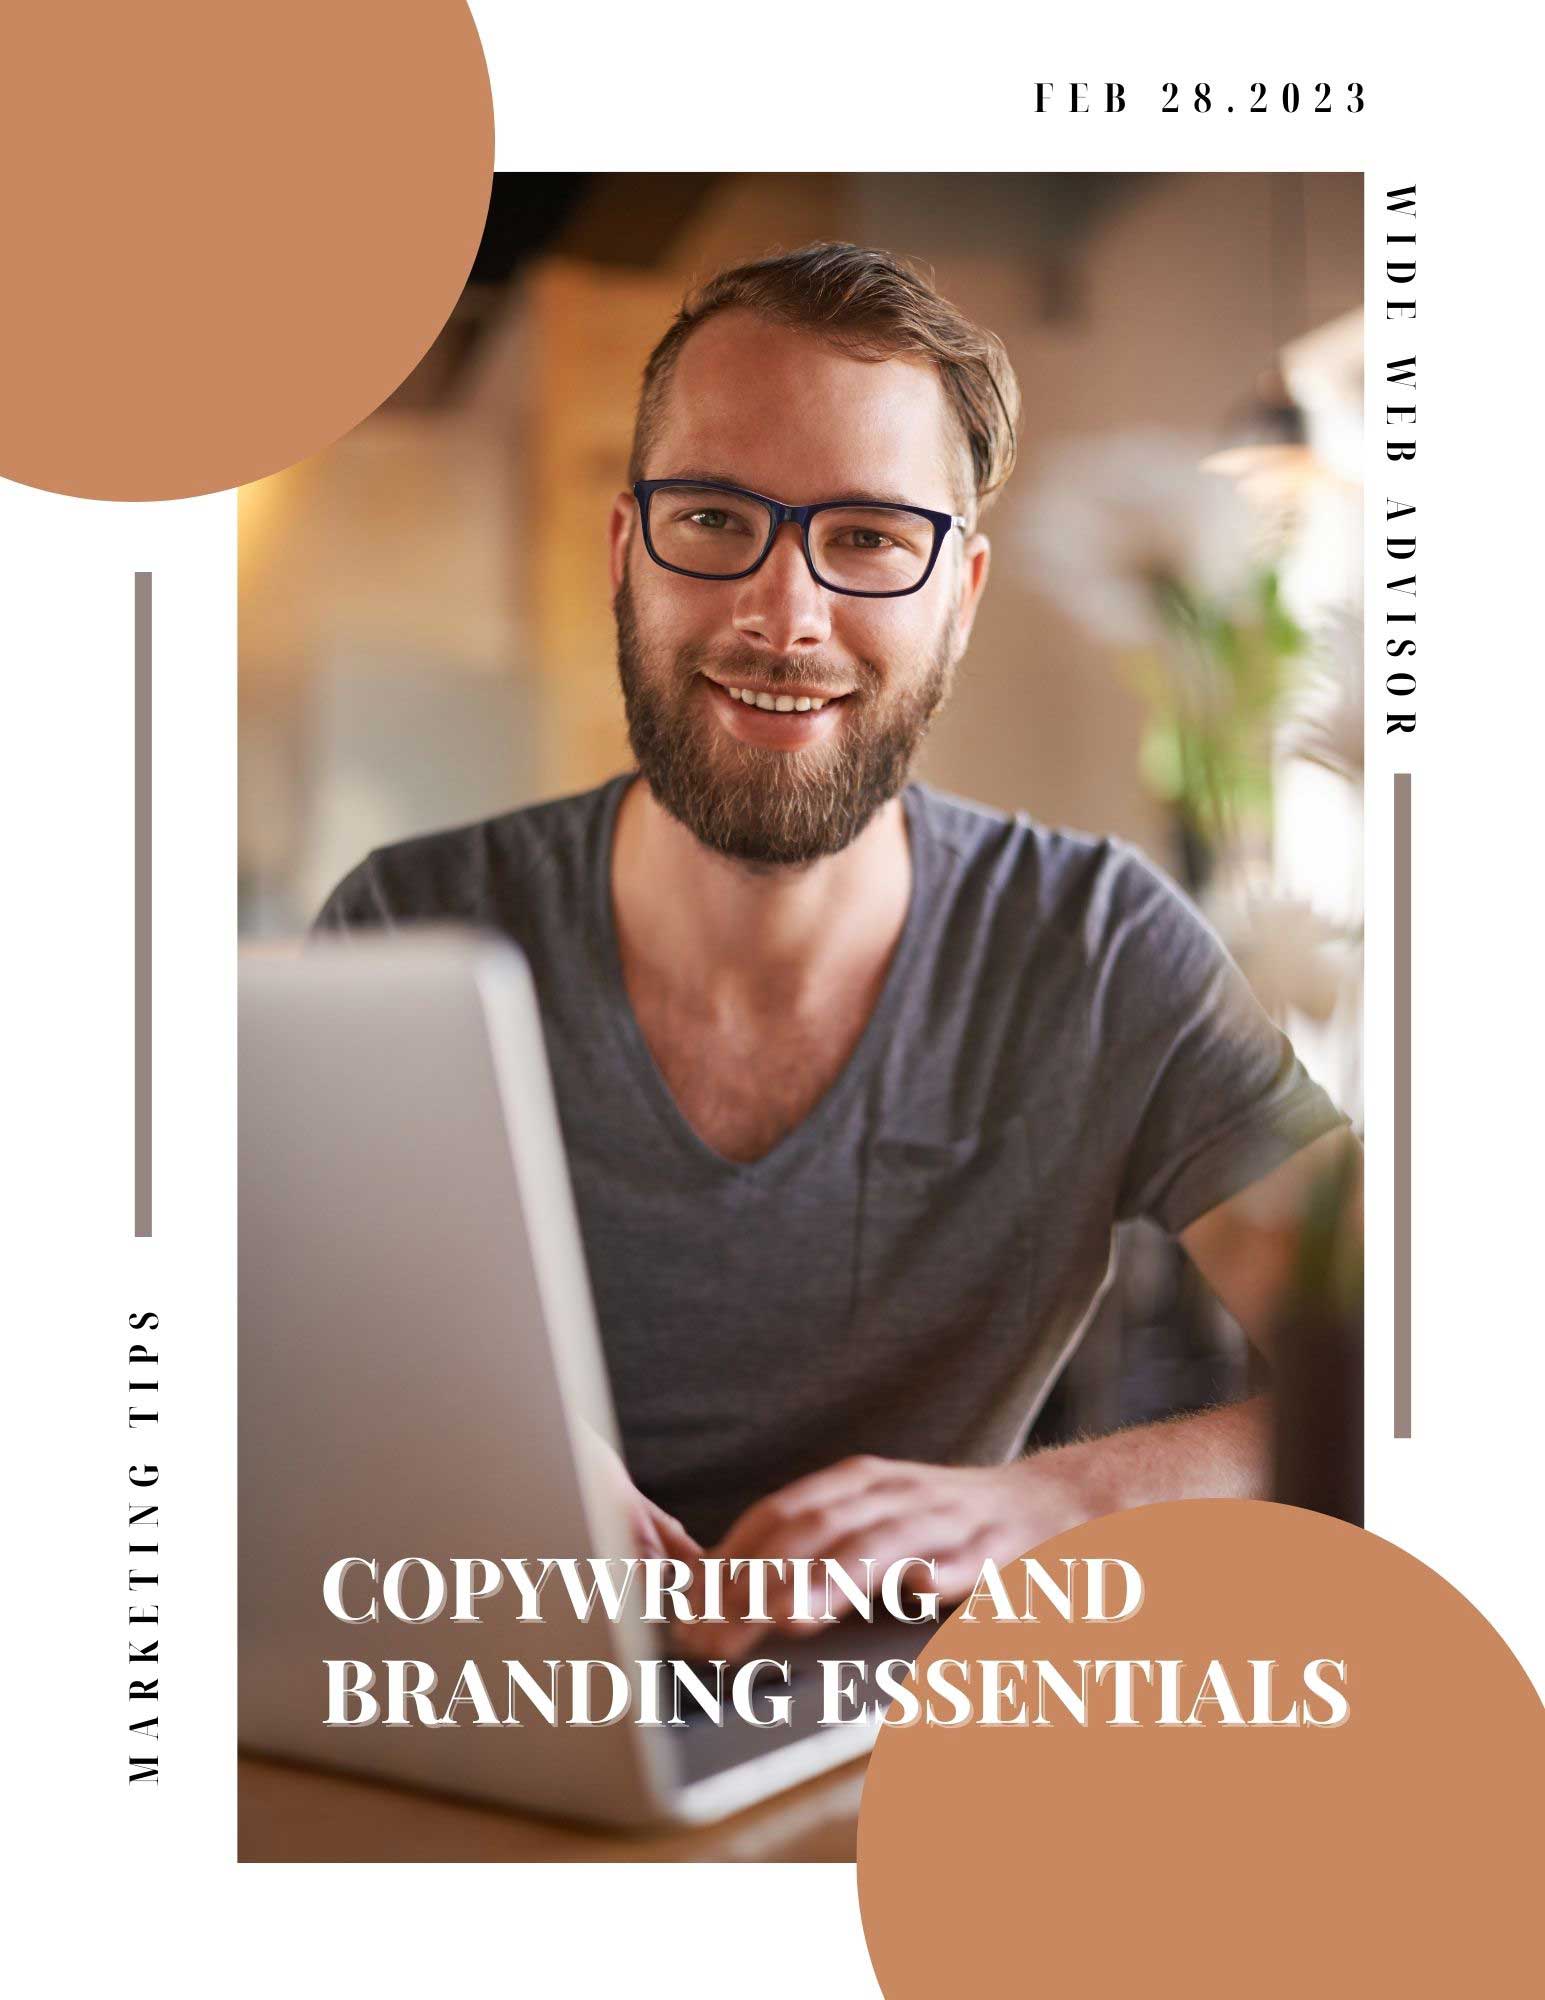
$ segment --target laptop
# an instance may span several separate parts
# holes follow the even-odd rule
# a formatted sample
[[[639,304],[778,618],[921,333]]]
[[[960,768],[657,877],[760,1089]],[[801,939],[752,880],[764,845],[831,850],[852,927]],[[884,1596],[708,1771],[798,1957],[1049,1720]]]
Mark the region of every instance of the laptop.
[[[390,1565],[408,1558],[401,1609],[419,1609],[432,1571],[450,1580],[456,1560],[622,1559],[635,1554],[605,1452],[620,1448],[531,975],[515,945],[478,933],[428,926],[245,956],[240,975],[239,1277],[240,1403],[239,1732],[246,1750],[555,1816],[622,1827],[713,1821],[863,1753],[875,1737],[873,1664],[916,1655],[934,1626],[850,1617],[812,1637],[765,1630],[751,1654],[790,1662],[790,1688],[762,1678],[755,1710],[774,1692],[793,1693],[790,1726],[759,1728],[724,1701],[721,1723],[687,1700],[681,1725],[554,1726],[504,1698],[511,1660],[542,1682],[552,1661],[610,1660],[633,1679],[672,1653],[670,1627],[643,1621],[636,1588],[619,1619],[579,1616],[565,1591],[544,1587],[541,1622],[522,1621],[514,1584],[478,1600],[475,1622],[453,1622],[452,1608],[413,1624],[388,1615],[379,1587]],[[506,1719],[491,1727],[463,1700],[454,1723],[361,1721],[366,1673],[383,1699],[387,1659],[413,1659],[431,1672],[442,1703],[472,1659]],[[822,1726],[822,1659],[862,1660],[865,1717]],[[325,1575],[354,1557],[340,1601],[354,1624],[324,1602]]]

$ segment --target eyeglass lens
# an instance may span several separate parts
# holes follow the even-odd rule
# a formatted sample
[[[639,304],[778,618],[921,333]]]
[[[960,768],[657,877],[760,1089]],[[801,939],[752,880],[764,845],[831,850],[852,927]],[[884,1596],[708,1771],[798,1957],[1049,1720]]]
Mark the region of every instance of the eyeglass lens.
[[[934,542],[933,524],[924,516],[885,506],[846,506],[822,509],[809,520],[808,543],[813,569],[822,581],[845,590],[882,593],[904,589],[916,583],[926,571]],[[731,576],[749,569],[761,556],[770,536],[771,516],[755,501],[717,490],[673,485],[657,488],[651,497],[649,527],[656,554],[665,562],[703,576]]]

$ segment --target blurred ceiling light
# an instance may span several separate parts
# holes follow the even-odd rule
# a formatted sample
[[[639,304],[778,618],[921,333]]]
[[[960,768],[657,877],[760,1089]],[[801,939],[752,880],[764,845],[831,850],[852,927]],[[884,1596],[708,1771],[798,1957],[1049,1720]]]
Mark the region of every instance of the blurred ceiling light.
[[[1201,470],[1235,479],[1249,501],[1272,510],[1292,510],[1325,472],[1315,452],[1305,411],[1284,364],[1287,332],[1303,324],[1307,291],[1308,233],[1303,175],[1269,176],[1266,289],[1274,359],[1257,378],[1250,398],[1227,419],[1219,446],[1201,461]]]
[[[1226,422],[1222,445],[1201,460],[1201,470],[1232,477],[1269,497],[1273,492],[1283,497],[1315,478],[1318,463],[1310,447],[1305,415],[1290,393],[1280,369],[1272,367],[1258,378],[1253,396]]]
[[[1304,413],[1308,439],[1319,461],[1331,475],[1354,487],[1361,484],[1362,470],[1364,382],[1364,319],[1361,307],[1341,315],[1284,346],[1281,352],[1282,375],[1298,408]]]

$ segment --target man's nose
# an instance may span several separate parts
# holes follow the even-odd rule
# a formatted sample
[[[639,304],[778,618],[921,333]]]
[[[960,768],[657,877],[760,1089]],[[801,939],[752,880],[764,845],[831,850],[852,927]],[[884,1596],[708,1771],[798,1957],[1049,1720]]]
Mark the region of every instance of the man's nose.
[[[830,596],[814,578],[805,559],[801,532],[796,522],[783,523],[762,566],[739,585],[732,621],[738,634],[781,653],[822,646],[830,637]]]

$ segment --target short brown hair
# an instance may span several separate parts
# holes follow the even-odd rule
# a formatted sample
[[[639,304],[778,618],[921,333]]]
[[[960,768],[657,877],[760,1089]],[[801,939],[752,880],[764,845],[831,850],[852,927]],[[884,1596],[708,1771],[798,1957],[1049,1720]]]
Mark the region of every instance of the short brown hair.
[[[823,240],[722,271],[691,292],[645,364],[628,477],[644,478],[644,461],[658,431],[665,396],[681,349],[694,330],[715,314],[741,307],[775,323],[808,330],[864,360],[923,355],[933,361],[970,458],[977,509],[984,508],[1010,475],[1015,458],[1019,389],[1003,343],[995,334],[974,325],[909,264],[887,252]]]

